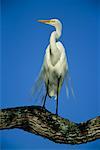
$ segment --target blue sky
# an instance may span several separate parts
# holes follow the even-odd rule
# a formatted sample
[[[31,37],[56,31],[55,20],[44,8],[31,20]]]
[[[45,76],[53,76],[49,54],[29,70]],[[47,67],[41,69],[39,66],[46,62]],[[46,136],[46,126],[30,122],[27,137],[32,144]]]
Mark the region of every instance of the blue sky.
[[[63,85],[59,98],[59,115],[68,119],[72,121],[79,122],[85,121],[88,119],[93,118],[100,114],[100,96],[99,92],[100,74],[99,64],[100,64],[99,58],[100,40],[100,26],[99,14],[100,16],[99,7],[99,0],[57,0],[2,0],[1,3],[2,12],[1,10],[2,20],[2,53],[1,51],[2,73],[1,71],[2,79],[1,89],[2,95],[1,108],[14,107],[19,106],[30,105],[34,105],[34,98],[32,101],[30,97],[31,88],[40,70],[47,45],[49,44],[49,40],[50,34],[54,29],[54,28],[37,22],[38,19],[45,19],[56,18],[60,19],[63,24],[63,31],[62,36],[59,40],[65,45],[67,56],[68,54],[70,73],[73,81],[76,98],[74,100],[71,95],[68,100],[66,96],[65,88]],[[26,132],[18,129],[12,130],[6,130],[0,132],[1,135],[2,149],[6,150],[11,149],[66,149],[100,149],[100,140],[85,144],[72,146],[73,145],[56,144],[48,140],[43,138]],[[55,113],[55,101],[50,101],[48,100],[46,104],[46,108],[51,111]]]

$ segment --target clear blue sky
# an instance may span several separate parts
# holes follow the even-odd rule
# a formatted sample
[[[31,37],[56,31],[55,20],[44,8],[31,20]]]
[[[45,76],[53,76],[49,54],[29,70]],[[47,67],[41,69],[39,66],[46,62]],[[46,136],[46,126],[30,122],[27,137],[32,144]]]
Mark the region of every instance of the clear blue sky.
[[[19,106],[30,105],[34,105],[34,99],[30,101],[30,96],[31,88],[38,74],[42,64],[46,48],[49,42],[50,33],[54,30],[53,27],[48,26],[35,22],[39,19],[44,19],[57,18],[61,20],[63,24],[63,33],[61,39],[60,39],[65,46],[69,61],[70,73],[73,81],[76,98],[74,99],[71,97],[67,99],[64,86],[61,91],[59,98],[59,115],[63,117],[67,118],[72,121],[79,122],[85,121],[88,119],[93,118],[100,114],[100,95],[99,93],[100,89],[99,82],[100,84],[99,53],[100,44],[99,46],[100,37],[99,6],[99,0],[94,0],[1,0],[2,16],[2,80],[2,95],[1,108],[14,107]],[[85,150],[92,149],[100,149],[100,140],[85,144],[72,146],[73,145],[56,144],[48,140],[43,138],[26,132],[18,129],[11,130],[5,130],[0,132],[1,136],[2,148],[3,150],[14,149],[12,150],[23,149],[31,150],[36,149],[74,149],[78,150],[85,149]],[[55,101],[47,101],[46,106],[47,109],[55,113]]]

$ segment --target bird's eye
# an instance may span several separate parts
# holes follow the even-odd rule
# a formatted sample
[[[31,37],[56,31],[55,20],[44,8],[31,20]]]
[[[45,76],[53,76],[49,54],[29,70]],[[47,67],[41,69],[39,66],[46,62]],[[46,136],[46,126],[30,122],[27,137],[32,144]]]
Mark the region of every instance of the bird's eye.
[[[50,22],[55,23],[55,21],[53,20]]]

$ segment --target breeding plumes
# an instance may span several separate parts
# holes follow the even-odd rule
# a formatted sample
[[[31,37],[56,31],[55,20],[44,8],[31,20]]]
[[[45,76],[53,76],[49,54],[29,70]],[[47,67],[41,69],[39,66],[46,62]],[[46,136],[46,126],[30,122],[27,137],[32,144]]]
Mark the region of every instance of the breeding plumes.
[[[58,114],[58,96],[60,92],[62,85],[65,79],[66,81],[66,86],[67,96],[68,94],[68,86],[69,74],[67,58],[65,52],[65,50],[62,44],[59,40],[60,37],[62,32],[62,26],[61,22],[57,19],[53,19],[49,20],[39,20],[37,21],[45,24],[52,25],[54,28],[55,26],[55,31],[52,32],[50,38],[49,44],[46,50],[46,51],[43,64],[38,78],[36,82],[33,87],[33,96],[38,90],[42,91],[43,88],[45,88],[45,95],[43,97],[43,107],[45,107],[45,104],[47,96],[51,97],[49,98],[55,97],[56,101],[56,114]]]

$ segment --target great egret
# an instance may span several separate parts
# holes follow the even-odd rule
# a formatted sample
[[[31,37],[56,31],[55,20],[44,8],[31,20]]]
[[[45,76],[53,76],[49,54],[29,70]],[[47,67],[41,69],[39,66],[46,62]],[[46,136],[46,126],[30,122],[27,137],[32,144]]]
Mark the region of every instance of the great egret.
[[[62,86],[64,79],[67,81],[68,81],[68,66],[67,58],[65,52],[65,50],[61,42],[59,41],[58,41],[61,35],[62,31],[62,26],[61,22],[57,19],[53,19],[49,20],[38,20],[38,22],[39,22],[53,26],[56,30],[51,33],[50,39],[50,43],[47,48],[46,51],[45,57],[44,58],[44,62],[37,81],[33,88],[33,95],[41,86],[43,82],[45,84],[46,92],[44,98],[43,108],[44,106],[45,108],[45,104],[47,96],[51,97],[49,98],[55,97],[56,101],[57,99],[56,106],[56,114],[58,114],[58,96]],[[67,82],[66,81],[66,86],[67,88],[68,89],[68,82]]]

